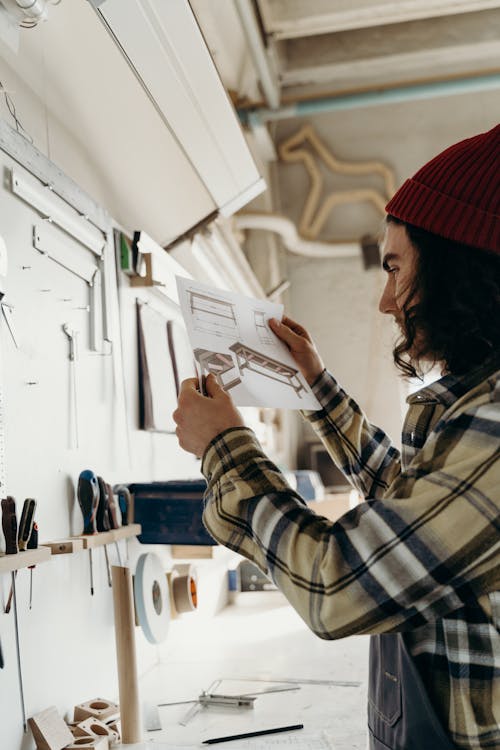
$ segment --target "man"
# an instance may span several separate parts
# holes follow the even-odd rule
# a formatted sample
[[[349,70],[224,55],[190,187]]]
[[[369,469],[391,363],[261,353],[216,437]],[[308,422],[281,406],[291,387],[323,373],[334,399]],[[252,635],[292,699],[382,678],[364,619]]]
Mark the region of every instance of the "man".
[[[265,454],[227,395],[210,376],[207,380],[208,398],[196,391],[196,380],[184,381],[175,417],[181,447],[203,457],[202,470],[208,481],[204,522],[215,539],[249,558],[268,572],[311,629],[321,638],[334,639],[364,633],[371,634],[368,721],[371,750],[450,750],[454,748],[500,748],[500,450],[500,235],[499,196],[500,126],[446,149],[403,184],[386,208],[388,216],[382,250],[387,282],[380,303],[381,312],[394,316],[403,336],[393,352],[396,365],[407,375],[416,375],[432,363],[440,365],[442,378],[407,398],[409,407],[403,430],[401,455],[381,429],[373,426],[325,368],[308,332],[289,318],[271,323],[274,333],[286,343],[323,408],[305,414],[337,464],[366,500],[334,524],[310,511]]]

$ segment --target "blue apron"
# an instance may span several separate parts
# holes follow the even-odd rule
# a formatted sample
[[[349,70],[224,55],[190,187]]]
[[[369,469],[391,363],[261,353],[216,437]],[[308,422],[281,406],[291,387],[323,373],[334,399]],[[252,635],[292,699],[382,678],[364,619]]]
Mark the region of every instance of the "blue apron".
[[[451,742],[430,702],[428,695],[414,662],[405,645],[401,634],[387,634],[372,636],[370,642],[370,661],[368,703],[368,716],[369,746],[370,750],[457,750],[456,746]]]

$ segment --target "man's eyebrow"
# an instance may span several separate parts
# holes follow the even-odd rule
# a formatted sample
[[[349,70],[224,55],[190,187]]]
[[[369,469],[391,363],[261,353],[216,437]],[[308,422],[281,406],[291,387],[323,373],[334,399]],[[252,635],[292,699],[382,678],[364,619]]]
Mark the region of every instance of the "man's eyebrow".
[[[389,253],[385,255],[384,256],[382,262],[382,268],[387,271],[390,269],[390,262],[394,260],[398,260],[399,258],[400,257],[393,253]]]

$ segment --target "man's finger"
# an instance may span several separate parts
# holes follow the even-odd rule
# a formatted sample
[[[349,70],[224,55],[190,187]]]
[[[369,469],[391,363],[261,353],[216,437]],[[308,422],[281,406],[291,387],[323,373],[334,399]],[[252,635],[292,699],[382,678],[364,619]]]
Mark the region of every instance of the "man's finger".
[[[207,394],[210,397],[214,397],[221,394],[221,393],[225,393],[217,381],[216,377],[211,373],[207,377],[205,383]]]
[[[281,323],[275,319],[270,319],[269,323],[274,333],[283,341],[288,345],[292,345],[300,339],[305,338],[299,334],[295,333],[287,324]]]
[[[198,378],[189,378],[182,381],[180,388],[180,393],[189,391],[193,390],[198,391]]]

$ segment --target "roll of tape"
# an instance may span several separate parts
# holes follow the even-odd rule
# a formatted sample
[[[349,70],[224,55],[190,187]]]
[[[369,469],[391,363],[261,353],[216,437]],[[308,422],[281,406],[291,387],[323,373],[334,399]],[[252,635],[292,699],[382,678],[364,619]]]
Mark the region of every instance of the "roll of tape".
[[[165,639],[168,632],[171,617],[169,596],[166,577],[159,558],[154,553],[145,553],[139,557],[136,570],[134,588],[134,595],[137,618],[147,640],[151,643],[160,643]]]
[[[175,609],[180,613],[192,611],[197,608],[197,583],[195,570],[189,566],[180,566],[173,569],[171,578],[172,592]]]

